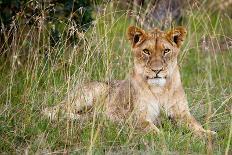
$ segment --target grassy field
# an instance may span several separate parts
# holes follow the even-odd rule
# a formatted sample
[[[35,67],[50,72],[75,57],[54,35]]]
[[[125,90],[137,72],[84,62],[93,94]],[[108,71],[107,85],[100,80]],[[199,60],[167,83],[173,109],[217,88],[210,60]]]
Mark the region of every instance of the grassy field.
[[[145,153],[158,154],[226,154],[231,154],[232,120],[231,122],[232,104],[232,49],[226,39],[231,37],[232,27],[232,19],[219,13],[210,13],[201,8],[195,10],[187,11],[182,23],[189,31],[179,59],[183,84],[188,97],[189,105],[193,114],[205,127],[217,131],[217,135],[212,138],[201,139],[193,136],[191,132],[184,127],[178,127],[174,125],[164,116],[162,118],[163,124],[161,128],[163,135],[156,135],[135,130],[131,126],[114,124],[99,114],[94,113],[94,117],[89,117],[85,122],[79,121],[58,120],[53,122],[41,115],[41,111],[45,107],[58,104],[72,87],[78,83],[95,80],[102,81],[114,79],[125,79],[132,65],[130,45],[125,36],[127,27],[134,23],[127,17],[127,10],[114,10],[110,4],[104,13],[96,13],[94,24],[86,33],[80,34],[80,44],[71,46],[66,38],[58,45],[52,46],[48,43],[45,34],[46,28],[42,27],[38,33],[34,33],[32,28],[27,32],[28,36],[24,37],[20,34],[12,42],[7,50],[12,51],[12,57],[8,62],[1,58],[0,75],[0,153],[68,153],[90,153],[101,154],[105,153],[134,154]],[[203,46],[201,41],[208,37],[214,38],[216,43],[207,47]],[[24,63],[20,65],[23,51],[31,52],[28,58],[24,58]],[[222,44],[227,48],[221,49],[217,46]],[[71,29],[72,25],[68,23],[65,28]],[[34,40],[42,40],[41,43]]]

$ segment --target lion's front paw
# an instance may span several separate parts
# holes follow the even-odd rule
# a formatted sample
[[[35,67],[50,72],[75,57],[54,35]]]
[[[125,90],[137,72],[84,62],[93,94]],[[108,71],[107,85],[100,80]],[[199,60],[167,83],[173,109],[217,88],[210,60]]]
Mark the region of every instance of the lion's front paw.
[[[210,135],[210,136],[218,134],[216,132],[211,130],[207,130],[203,129],[204,130],[200,130],[194,131],[194,135],[196,135],[198,137],[205,137]]]
[[[162,133],[161,132],[157,126],[152,122],[149,122],[149,126],[147,127],[151,128],[149,129],[153,131],[153,133],[158,134]]]
[[[42,110],[42,113],[43,115],[51,120],[55,120],[57,117],[58,113],[58,109],[56,108],[46,108]]]
[[[213,135],[218,134],[214,131],[210,130],[204,130],[204,133],[207,134]]]

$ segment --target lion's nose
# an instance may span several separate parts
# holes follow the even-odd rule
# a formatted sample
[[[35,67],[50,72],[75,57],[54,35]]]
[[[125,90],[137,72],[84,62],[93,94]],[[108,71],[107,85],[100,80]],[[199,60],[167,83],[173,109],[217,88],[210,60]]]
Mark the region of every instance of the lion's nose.
[[[162,68],[158,69],[151,69],[154,73],[155,71],[156,76],[157,75],[164,69]]]

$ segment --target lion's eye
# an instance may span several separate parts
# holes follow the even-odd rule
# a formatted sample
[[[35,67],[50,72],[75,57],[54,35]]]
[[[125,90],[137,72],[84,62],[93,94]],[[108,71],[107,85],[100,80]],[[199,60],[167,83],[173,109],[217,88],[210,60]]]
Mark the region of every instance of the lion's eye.
[[[171,50],[167,48],[164,50],[164,54],[166,54],[170,52]]]
[[[147,55],[150,55],[150,53],[148,49],[143,49],[143,53]]]

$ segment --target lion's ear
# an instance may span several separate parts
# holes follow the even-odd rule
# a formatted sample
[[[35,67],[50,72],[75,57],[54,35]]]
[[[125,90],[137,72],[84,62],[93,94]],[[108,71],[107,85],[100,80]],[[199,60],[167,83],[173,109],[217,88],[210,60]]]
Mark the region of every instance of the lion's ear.
[[[176,44],[178,48],[181,46],[186,36],[187,32],[187,30],[183,27],[177,27],[167,32],[166,36],[167,38],[168,39]]]
[[[146,36],[146,35],[145,31],[141,29],[134,26],[129,26],[131,27],[128,27],[127,35],[129,40],[130,40],[133,47],[140,44],[141,43],[145,40]]]

